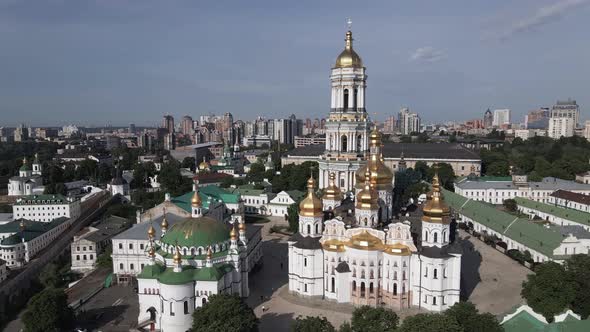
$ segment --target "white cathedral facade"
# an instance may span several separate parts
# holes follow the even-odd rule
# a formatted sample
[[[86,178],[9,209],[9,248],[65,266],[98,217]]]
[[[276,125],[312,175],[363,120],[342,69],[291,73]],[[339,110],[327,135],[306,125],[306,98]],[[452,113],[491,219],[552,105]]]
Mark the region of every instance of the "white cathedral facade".
[[[365,69],[360,58],[352,49],[352,32],[347,31],[345,50],[340,54],[332,71],[332,106],[326,126],[326,150],[319,162],[319,188],[324,190],[321,198],[316,195],[315,179],[309,178],[307,195],[300,205],[298,233],[289,239],[288,251],[289,263],[289,290],[294,294],[356,305],[386,306],[395,309],[418,307],[433,311],[443,311],[460,300],[461,251],[457,244],[451,243],[451,223],[449,207],[444,203],[437,174],[434,178],[429,198],[424,205],[418,238],[413,240],[410,221],[391,222],[392,215],[393,172],[383,164],[381,152],[381,134],[376,130],[370,131],[370,122],[364,107],[366,80]],[[354,200],[345,197],[342,192],[354,192]]]

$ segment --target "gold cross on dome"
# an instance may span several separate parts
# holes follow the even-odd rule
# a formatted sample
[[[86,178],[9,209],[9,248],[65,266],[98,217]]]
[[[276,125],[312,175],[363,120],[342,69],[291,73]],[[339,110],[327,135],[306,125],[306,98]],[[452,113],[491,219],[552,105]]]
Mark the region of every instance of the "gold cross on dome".
[[[350,17],[348,17],[346,23],[347,21],[347,26],[349,31],[351,31],[352,25],[352,21]]]

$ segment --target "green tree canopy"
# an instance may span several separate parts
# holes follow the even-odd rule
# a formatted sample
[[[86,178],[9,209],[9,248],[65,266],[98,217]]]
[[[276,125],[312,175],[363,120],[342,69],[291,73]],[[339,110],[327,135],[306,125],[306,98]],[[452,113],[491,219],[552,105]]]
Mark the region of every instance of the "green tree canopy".
[[[294,233],[298,231],[299,227],[299,204],[295,203],[290,205],[287,210],[288,220],[289,226],[289,230]]]
[[[296,332],[334,332],[336,331],[333,325],[324,317],[307,317],[303,318],[299,315],[293,323],[291,327],[291,331]]]
[[[225,331],[248,332],[253,332],[258,331],[258,321],[252,309],[236,295],[220,294],[209,296],[209,302],[205,305],[197,309],[193,314],[193,319],[192,332],[214,332]]]
[[[463,330],[457,321],[453,317],[442,314],[426,314],[419,314],[405,318],[402,324],[397,332],[463,332]]]
[[[31,298],[23,315],[22,319],[26,332],[31,332],[66,331],[71,325],[73,321],[73,314],[72,309],[68,306],[67,297],[63,289],[50,287],[45,289]]]
[[[563,265],[553,262],[549,262],[539,265],[535,270],[536,274],[529,274],[526,281],[523,282],[523,286],[521,292],[522,297],[526,299],[528,305],[535,311],[543,315],[548,321],[552,321],[555,315],[560,313],[566,309],[573,300],[575,296],[575,289],[572,283],[568,281],[568,276]]]
[[[582,319],[586,319],[590,314],[590,256],[583,254],[578,254],[570,257],[565,263],[565,268],[568,274],[568,278],[573,284],[575,292],[575,295],[572,301],[571,306],[572,310],[578,314],[581,315]]]
[[[515,200],[513,199],[507,199],[503,201],[503,205],[506,210],[512,212],[518,211],[517,210],[517,204]]]
[[[361,306],[353,311],[351,322],[353,332],[391,332],[396,331],[399,319],[396,313],[392,310],[381,307]]]
[[[444,312],[445,315],[457,321],[458,323],[465,332],[502,332],[503,330],[496,318],[492,315],[488,313],[480,314],[476,307],[470,302],[458,302]]]
[[[196,168],[196,162],[195,157],[185,157],[182,162],[182,163],[181,167],[190,169],[190,170],[194,172]]]

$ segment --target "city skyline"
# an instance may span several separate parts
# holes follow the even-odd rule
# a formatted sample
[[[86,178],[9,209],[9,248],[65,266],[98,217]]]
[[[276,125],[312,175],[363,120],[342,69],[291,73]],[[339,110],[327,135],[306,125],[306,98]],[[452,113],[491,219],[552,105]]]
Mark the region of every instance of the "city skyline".
[[[91,3],[65,2],[31,5],[8,1],[0,3],[1,12],[0,39],[5,47],[1,68],[5,74],[0,79],[2,126],[15,126],[21,122],[34,126],[54,126],[67,124],[124,126],[131,122],[139,126],[158,124],[163,114],[172,114],[177,120],[187,113],[195,118],[202,114],[231,112],[236,119],[278,118],[296,114],[298,118],[315,118],[329,109],[329,71],[344,44],[345,18],[352,17],[356,50],[363,59],[369,78],[367,111],[379,121],[407,106],[422,117],[424,123],[481,118],[486,109],[511,108],[513,122],[524,122],[524,115],[531,110],[551,106],[559,99],[575,98],[583,111],[588,99],[583,90],[590,69],[584,63],[590,50],[581,42],[585,23],[579,19],[589,12],[587,0],[557,1],[523,1],[509,6],[504,2],[456,2],[453,7],[439,8],[427,1],[414,4],[381,4],[366,8],[357,3],[342,4],[302,2],[289,4],[289,8],[269,2],[241,5],[175,2],[174,6],[151,3],[109,2]]]

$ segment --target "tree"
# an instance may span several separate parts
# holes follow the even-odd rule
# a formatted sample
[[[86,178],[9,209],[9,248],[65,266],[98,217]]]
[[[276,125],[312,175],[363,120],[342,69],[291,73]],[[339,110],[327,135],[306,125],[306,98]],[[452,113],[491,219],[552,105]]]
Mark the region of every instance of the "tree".
[[[187,191],[180,192],[179,188],[183,185],[183,178],[180,171],[180,164],[175,160],[170,160],[163,165],[160,172],[158,179],[160,183],[164,190],[174,195],[179,194],[185,193]]]
[[[258,321],[252,309],[236,295],[220,294],[209,296],[209,303],[197,309],[193,314],[193,319],[192,332],[210,332],[227,331],[250,332],[258,331]]]
[[[435,170],[436,168],[439,178],[440,184],[448,190],[454,190],[454,184],[455,176],[454,171],[451,165],[447,163],[438,163],[433,167],[429,168],[427,173],[428,179],[430,182],[434,176]]]
[[[506,210],[512,212],[516,212],[517,210],[517,204],[515,200],[513,199],[507,199],[503,201],[503,204]]]
[[[529,274],[526,281],[523,281],[523,286],[521,292],[521,296],[526,299],[529,306],[535,311],[542,314],[549,321],[553,321],[554,316],[564,311],[575,298],[575,289],[572,283],[568,282],[568,276],[563,266],[554,262],[546,262],[538,266],[535,270],[536,274]]]
[[[288,220],[289,226],[289,230],[294,233],[298,231],[299,227],[299,211],[298,204],[296,203],[290,205],[287,210]]]
[[[396,330],[399,320],[398,316],[394,311],[381,307],[375,308],[367,305],[354,309],[351,321],[352,329],[355,332],[392,332]]]
[[[303,318],[299,315],[293,323],[291,327],[291,331],[296,332],[334,332],[336,331],[333,325],[324,317],[307,317]]]
[[[508,176],[510,167],[507,161],[498,161],[489,165],[486,170],[486,175],[493,176]]]
[[[488,313],[480,314],[476,307],[470,302],[458,302],[448,309],[443,313],[457,321],[464,331],[475,332],[502,332],[503,330],[496,318],[492,315]]]
[[[568,274],[568,278],[573,284],[575,291],[575,295],[571,305],[572,310],[581,316],[582,319],[586,319],[590,314],[590,256],[583,254],[578,254],[570,257],[565,263],[565,268]]]
[[[418,314],[406,318],[398,330],[398,332],[415,332],[419,331],[422,332],[463,332],[463,330],[457,321],[452,317],[442,314]]]
[[[194,172],[196,168],[196,162],[194,157],[185,157],[182,162],[182,168],[187,168]]]
[[[338,331],[339,332],[353,332],[353,330],[351,324],[349,322],[346,322],[342,323]]]
[[[59,271],[59,266],[54,263],[50,263],[44,267],[39,276],[39,280],[45,287],[50,288],[60,287],[62,277]]]
[[[96,261],[96,265],[99,267],[112,267],[112,247],[110,244],[102,253],[98,255]]]
[[[255,182],[259,182],[263,180],[264,178],[265,169],[263,164],[258,162],[251,164],[250,169],[247,175],[247,180],[250,181]]]
[[[68,306],[67,297],[63,289],[57,288],[46,288],[41,292],[32,297],[22,318],[26,332],[31,332],[64,331],[68,329],[72,323],[74,315],[72,309]]]

